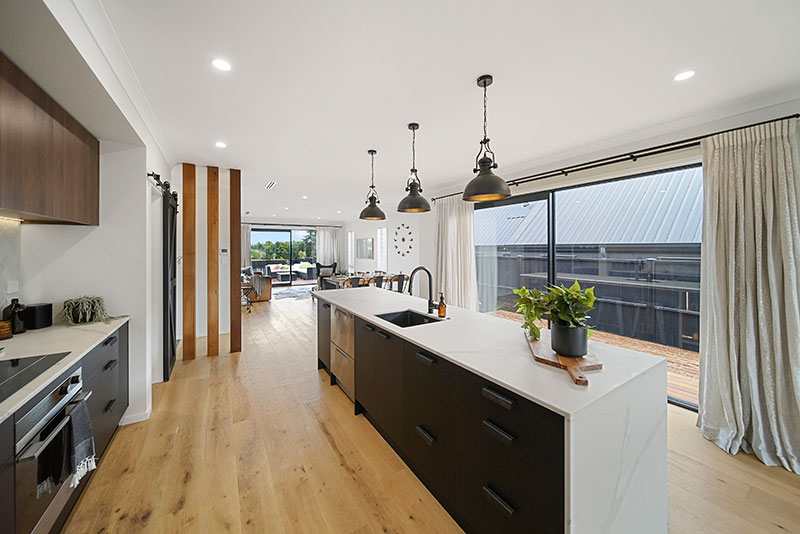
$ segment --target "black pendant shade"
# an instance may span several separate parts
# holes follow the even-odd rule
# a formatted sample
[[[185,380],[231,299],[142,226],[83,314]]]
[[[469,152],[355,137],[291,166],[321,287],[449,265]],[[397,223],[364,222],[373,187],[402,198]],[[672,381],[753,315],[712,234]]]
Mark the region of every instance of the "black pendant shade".
[[[366,203],[368,204],[361,212],[358,219],[367,220],[385,220],[385,213],[377,206],[380,202],[374,183],[374,157],[377,151],[371,148],[368,153],[371,157],[371,183]]]
[[[510,188],[502,178],[494,174],[491,170],[496,166],[489,157],[485,156],[478,161],[478,174],[467,185],[463,193],[463,200],[470,201],[486,201],[502,199],[511,196]]]
[[[377,206],[378,200],[376,196],[370,196],[368,199],[368,206],[363,209],[360,214],[359,218],[363,220],[384,220],[385,216],[384,212]]]
[[[483,138],[480,142],[480,148],[476,160],[476,166],[473,171],[478,174],[467,184],[462,197],[464,201],[486,201],[502,199],[511,196],[510,188],[502,178],[492,172],[497,166],[494,153],[490,147],[490,140],[487,134],[487,87],[493,83],[492,75],[482,75],[477,80],[477,85],[483,89],[484,95],[483,103],[484,109]]]
[[[398,212],[412,213],[427,212],[431,210],[430,204],[420,193],[421,189],[419,183],[412,181],[405,190],[409,191],[408,195],[401,200],[398,206]]]
[[[419,128],[419,123],[410,123],[407,128],[412,131],[412,166],[405,190],[409,193],[402,199],[398,205],[397,212],[410,213],[414,213],[427,212],[431,210],[429,202],[421,195],[422,189],[415,163],[415,142],[416,132]]]

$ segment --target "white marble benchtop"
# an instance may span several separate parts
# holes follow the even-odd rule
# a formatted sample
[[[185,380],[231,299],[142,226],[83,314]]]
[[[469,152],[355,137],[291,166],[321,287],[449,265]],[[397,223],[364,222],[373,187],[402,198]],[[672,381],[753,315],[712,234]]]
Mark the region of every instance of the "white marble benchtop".
[[[77,362],[107,337],[128,321],[130,317],[122,317],[106,323],[102,322],[76,326],[62,324],[35,330],[31,330],[0,342],[0,347],[6,348],[2,360],[5,360],[66,352],[70,353],[64,358],[0,404],[0,423],[11,416],[59,375]]]
[[[589,386],[576,386],[566,372],[537,362],[533,359],[520,324],[506,319],[454,307],[448,306],[448,319],[442,322],[402,328],[377,317],[378,314],[409,309],[425,313],[427,309],[426,300],[408,295],[372,287],[350,289],[315,291],[314,298],[328,302],[380,327],[384,330],[423,348],[570,419],[582,409],[643,373],[659,365],[667,367],[664,358],[590,340],[590,349],[604,364],[603,370],[586,372]]]

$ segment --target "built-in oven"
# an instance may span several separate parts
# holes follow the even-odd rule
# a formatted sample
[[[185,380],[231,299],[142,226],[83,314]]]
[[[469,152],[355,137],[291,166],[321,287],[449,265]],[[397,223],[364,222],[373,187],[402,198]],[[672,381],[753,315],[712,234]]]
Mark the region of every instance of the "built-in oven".
[[[89,397],[92,392],[83,392],[81,367],[54,387],[45,397],[26,413],[15,419],[15,482],[16,534],[42,533],[49,532],[74,489],[70,487],[70,468],[66,448],[68,444],[67,434],[71,406]],[[63,474],[68,475],[61,481]]]

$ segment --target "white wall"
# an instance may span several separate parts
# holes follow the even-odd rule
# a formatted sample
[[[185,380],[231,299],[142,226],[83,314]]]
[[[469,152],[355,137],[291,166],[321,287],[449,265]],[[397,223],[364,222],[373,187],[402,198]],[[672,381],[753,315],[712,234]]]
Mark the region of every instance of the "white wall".
[[[377,255],[377,229],[382,226],[387,228],[387,270],[392,273],[399,273],[410,274],[418,265],[423,265],[433,272],[435,264],[421,261],[421,249],[426,238],[422,238],[423,227],[420,222],[431,215],[429,214],[403,214],[396,212],[386,212],[387,219],[383,221],[368,221],[357,219],[343,222],[340,246],[340,265],[337,269],[347,269],[347,233],[354,230],[356,239],[365,238],[373,238]],[[409,226],[414,240],[410,253],[403,257],[396,253],[393,241],[395,230],[402,222]],[[376,269],[377,259],[362,259],[356,258],[356,271],[370,271]],[[427,281],[423,276],[420,283],[416,283],[414,294],[427,297]]]
[[[147,419],[151,409],[151,357],[148,332],[151,311],[147,285],[150,277],[149,220],[148,216],[150,187],[144,177],[146,172],[146,148],[101,141],[100,170],[100,226],[22,225],[21,256],[22,273],[21,298],[27,302],[54,302],[54,315],[59,319],[64,300],[85,295],[103,296],[109,315],[130,315],[130,405],[124,417],[125,423]]]

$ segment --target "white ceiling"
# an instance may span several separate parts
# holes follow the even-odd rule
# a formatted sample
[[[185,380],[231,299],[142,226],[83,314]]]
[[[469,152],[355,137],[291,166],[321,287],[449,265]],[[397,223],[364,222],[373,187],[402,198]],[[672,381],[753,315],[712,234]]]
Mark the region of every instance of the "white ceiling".
[[[595,143],[701,113],[777,95],[786,100],[800,97],[799,36],[800,3],[795,0],[724,0],[652,2],[629,0],[555,2],[531,1],[332,1],[280,2],[169,0],[102,0],[111,21],[178,160],[243,169],[243,209],[260,218],[353,219],[362,208],[369,178],[368,148],[376,148],[376,183],[385,209],[396,209],[410,165],[410,135],[406,123],[418,121],[417,163],[426,193],[458,187],[470,178],[481,133],[481,92],[474,83],[478,75],[491,72],[496,80],[489,90],[489,133],[500,164],[498,175],[535,166],[536,162]],[[214,56],[230,60],[234,70],[224,74],[209,66]],[[679,83],[671,78],[687,68],[698,71],[694,79]],[[262,188],[269,179],[278,183],[270,192]],[[229,148],[215,149],[216,140],[225,140]]]

